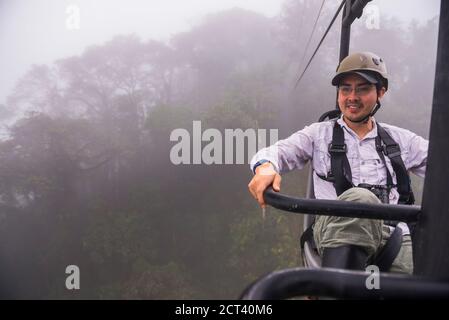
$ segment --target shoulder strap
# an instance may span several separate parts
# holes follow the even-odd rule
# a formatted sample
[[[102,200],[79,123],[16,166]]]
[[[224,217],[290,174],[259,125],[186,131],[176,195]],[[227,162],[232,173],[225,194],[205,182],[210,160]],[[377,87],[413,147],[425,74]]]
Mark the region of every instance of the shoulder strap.
[[[348,189],[353,187],[352,180],[352,175],[350,166],[346,155],[347,151],[347,146],[344,141],[344,132],[342,127],[335,121],[333,130],[333,134],[332,141],[328,147],[328,151],[331,157],[331,174],[334,179],[334,186],[336,190],[337,196],[338,196]]]
[[[397,187],[399,195],[399,203],[406,204],[414,204],[414,197],[413,193],[411,189],[410,180],[408,173],[401,156],[401,151],[399,146],[388,133],[386,130],[377,123],[378,134],[380,138],[384,144],[381,148],[383,153],[390,159],[394,172],[395,171],[397,179]]]
[[[392,177],[390,172],[386,163],[385,157],[383,151],[382,143],[381,139],[379,135],[377,135],[375,139],[376,149],[377,152],[381,160],[384,165],[386,170],[387,180],[387,186],[388,188],[392,188],[394,186]]]

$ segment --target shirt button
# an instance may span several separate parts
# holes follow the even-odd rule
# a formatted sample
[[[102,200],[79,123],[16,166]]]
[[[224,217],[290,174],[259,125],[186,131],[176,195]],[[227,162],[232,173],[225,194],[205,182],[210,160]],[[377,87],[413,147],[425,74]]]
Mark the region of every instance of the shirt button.
[[[363,161],[360,163],[363,165],[365,165],[365,162]]]

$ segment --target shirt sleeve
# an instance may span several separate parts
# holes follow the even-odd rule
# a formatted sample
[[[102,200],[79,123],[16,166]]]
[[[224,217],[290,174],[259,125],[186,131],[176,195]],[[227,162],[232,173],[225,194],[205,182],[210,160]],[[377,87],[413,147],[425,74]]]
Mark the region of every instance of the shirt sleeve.
[[[313,150],[313,137],[316,130],[315,125],[310,125],[286,138],[287,139],[280,140],[271,146],[260,150],[255,154],[250,163],[250,167],[252,172],[256,163],[262,160],[267,160],[271,162],[275,168],[276,171],[282,174],[295,169],[302,169],[307,162],[312,158]]]
[[[408,162],[406,166],[408,170],[421,177],[425,176],[427,161],[428,149],[429,141],[415,134],[414,134],[412,138],[408,149],[409,153]]]

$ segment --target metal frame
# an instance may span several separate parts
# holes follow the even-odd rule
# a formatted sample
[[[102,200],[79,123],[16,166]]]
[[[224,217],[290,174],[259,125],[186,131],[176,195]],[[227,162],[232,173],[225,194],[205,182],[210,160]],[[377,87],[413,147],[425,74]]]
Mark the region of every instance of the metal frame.
[[[393,274],[381,274],[379,281],[379,288],[375,290],[368,290],[366,287],[367,274],[361,271],[350,271],[338,269],[313,269],[295,268],[273,272],[255,283],[246,289],[240,298],[247,300],[262,300],[285,299],[302,296],[336,297],[346,299],[444,299],[449,297],[449,283],[431,279]]]

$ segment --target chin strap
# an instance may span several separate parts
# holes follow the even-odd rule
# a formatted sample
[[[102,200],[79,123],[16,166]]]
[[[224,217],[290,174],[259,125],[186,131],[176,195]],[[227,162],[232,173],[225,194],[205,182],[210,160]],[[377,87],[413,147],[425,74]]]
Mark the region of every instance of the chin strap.
[[[367,123],[370,117],[374,116],[376,112],[380,109],[381,105],[380,101],[377,98],[377,101],[372,110],[368,115],[363,118],[359,120],[350,120],[350,121],[355,123],[359,123],[364,122],[362,123]]]

